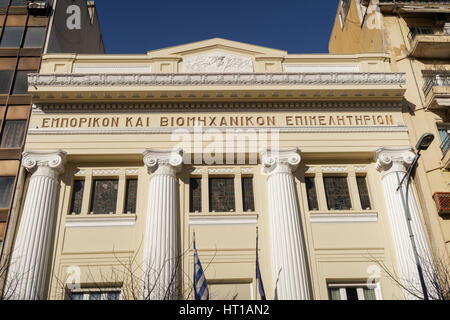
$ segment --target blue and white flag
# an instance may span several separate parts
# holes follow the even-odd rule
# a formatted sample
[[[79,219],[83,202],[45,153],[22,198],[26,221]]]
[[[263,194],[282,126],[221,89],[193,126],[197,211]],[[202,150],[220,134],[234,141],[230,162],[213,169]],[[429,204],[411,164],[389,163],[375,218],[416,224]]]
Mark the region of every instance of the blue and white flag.
[[[258,251],[258,232],[257,230],[256,247],[256,279],[261,300],[266,300],[266,297],[262,280],[259,264]]]
[[[209,292],[206,279],[203,270],[197,251],[195,241],[195,233],[194,236],[194,243],[193,241],[194,251],[194,286],[195,300],[209,300]]]

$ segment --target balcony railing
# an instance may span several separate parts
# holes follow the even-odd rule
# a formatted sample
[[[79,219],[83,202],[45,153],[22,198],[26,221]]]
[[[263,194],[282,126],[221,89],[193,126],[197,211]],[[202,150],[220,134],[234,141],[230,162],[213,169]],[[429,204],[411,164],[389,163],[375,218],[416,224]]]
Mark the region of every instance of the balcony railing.
[[[450,86],[450,73],[448,74],[438,74],[431,76],[425,77],[425,84],[423,89],[426,97],[434,86]]]
[[[450,3],[450,1],[446,0],[379,0],[379,3],[425,3],[432,4],[436,3],[439,4],[443,3],[445,4]]]
[[[450,35],[447,29],[442,28],[430,27],[410,27],[410,31],[408,34],[408,38],[411,43],[413,42],[418,35],[422,35],[441,36],[450,36]]]

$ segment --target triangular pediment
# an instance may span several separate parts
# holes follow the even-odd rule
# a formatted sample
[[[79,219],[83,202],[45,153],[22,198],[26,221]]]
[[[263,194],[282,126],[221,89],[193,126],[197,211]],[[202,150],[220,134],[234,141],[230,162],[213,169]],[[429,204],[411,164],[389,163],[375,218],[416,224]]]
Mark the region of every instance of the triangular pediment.
[[[147,53],[153,56],[168,56],[172,55],[179,56],[184,56],[207,52],[218,50],[244,55],[253,56],[283,56],[287,54],[286,51],[269,48],[245,43],[218,38],[215,38],[197,42],[196,42],[150,51]]]
[[[182,62],[182,72],[191,73],[210,73],[218,72],[222,73],[233,72],[255,72],[255,57],[284,57],[288,52],[259,46],[217,38],[208,40],[157,50],[151,51],[147,54],[154,57],[179,57]]]

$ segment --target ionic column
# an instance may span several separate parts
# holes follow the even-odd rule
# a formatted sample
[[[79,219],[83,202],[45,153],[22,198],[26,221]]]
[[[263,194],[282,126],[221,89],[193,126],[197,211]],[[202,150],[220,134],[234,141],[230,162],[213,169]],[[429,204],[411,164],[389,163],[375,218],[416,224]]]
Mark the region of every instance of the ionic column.
[[[397,191],[398,186],[405,175],[409,166],[413,162],[415,155],[411,148],[382,148],[376,150],[377,169],[382,173],[382,184],[384,192],[395,251],[398,269],[397,271],[399,280],[403,283],[405,299],[415,299],[416,298],[404,288],[408,288],[414,292],[421,295],[422,291],[417,267],[409,232],[406,215],[408,208],[406,204],[406,180],[400,189]],[[431,251],[428,243],[417,202],[411,184],[408,191],[408,200],[412,231],[417,248],[422,268],[427,269],[433,268]],[[428,278],[426,281],[428,290],[432,290]]]
[[[267,181],[268,189],[268,202],[270,226],[270,234],[272,265],[272,278],[274,286],[277,290],[277,297],[281,300],[311,300],[311,294],[306,254],[297,200],[297,195],[293,173],[301,161],[299,150],[295,149],[263,150],[260,154],[264,172],[268,177]]]
[[[170,300],[178,298],[178,291],[179,283],[177,271],[180,265],[180,258],[178,248],[178,187],[176,175],[181,167],[183,159],[181,150],[172,151],[152,150],[148,150],[144,152],[144,162],[151,172],[149,188],[148,204],[146,230],[144,248],[144,272],[143,276],[144,286],[143,291],[144,299],[159,300]]]
[[[5,295],[7,299],[24,300],[36,300],[43,299],[45,294],[46,276],[49,264],[50,246],[59,190],[59,177],[62,172],[65,161],[66,153],[62,151],[46,152],[39,152],[24,152],[22,164],[32,175],[29,182],[19,226],[11,256],[6,286]]]

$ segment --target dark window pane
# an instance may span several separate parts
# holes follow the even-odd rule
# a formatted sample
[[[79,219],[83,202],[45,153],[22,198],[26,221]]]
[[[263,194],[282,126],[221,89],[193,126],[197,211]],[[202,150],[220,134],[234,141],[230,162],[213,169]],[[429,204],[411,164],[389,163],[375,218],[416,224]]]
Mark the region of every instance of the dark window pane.
[[[110,292],[108,293],[107,294],[107,300],[120,300],[120,292]]]
[[[12,0],[11,2],[11,6],[25,6],[31,1],[27,0]]]
[[[9,208],[15,179],[15,177],[0,177],[0,208],[5,209],[5,208]]]
[[[344,12],[344,15],[346,15],[349,8],[350,0],[343,0],[342,8]]]
[[[243,208],[244,212],[254,212],[255,210],[254,198],[253,185],[253,178],[245,177],[246,178],[242,178],[242,190],[243,204]]]
[[[324,177],[324,183],[327,201],[328,209],[331,210],[347,210],[351,209],[351,201],[346,177]]]
[[[22,35],[24,28],[22,27],[5,27],[4,29],[2,38],[0,43],[0,47],[7,47],[12,48],[12,47],[16,48],[20,47],[20,46]]]
[[[15,76],[12,92],[12,94],[27,94],[28,92],[28,74],[33,71],[17,71],[16,74],[16,78]]]
[[[308,206],[310,211],[316,210],[320,209],[318,207],[317,195],[314,178],[310,177],[306,177],[308,178],[305,178],[306,192],[307,190]]]
[[[70,299],[73,300],[83,300],[84,296],[84,293],[70,293]]]
[[[26,120],[6,120],[4,126],[1,139],[0,148],[21,148],[23,142],[26,126]]]
[[[354,288],[346,288],[347,300],[358,300],[357,288],[353,287]]]
[[[84,188],[85,181],[83,180],[75,180],[73,184],[73,187],[71,205],[70,214],[79,214],[81,213]]]
[[[2,7],[7,7],[9,3],[9,0],[0,0],[0,7],[4,8]]]
[[[190,211],[191,213],[200,212],[202,211],[201,198],[201,178],[190,178],[190,188],[189,192],[190,206]]]
[[[376,296],[375,291],[374,289],[363,288],[365,300],[376,300]]]
[[[340,293],[340,289],[338,288],[329,288],[329,299],[332,300],[341,300]]]
[[[10,86],[11,86],[11,82],[13,75],[13,71],[5,70],[0,70],[0,94],[9,94]]]
[[[137,189],[137,187],[138,179],[128,179],[126,182],[126,191],[125,208],[125,212],[123,213],[130,213],[135,214],[136,212]]]
[[[357,183],[359,195],[361,203],[361,206],[363,210],[370,210],[371,208],[371,204],[367,186],[366,177],[362,176],[359,176],[355,179],[357,179]]]
[[[44,42],[45,36],[45,27],[28,27],[26,31],[25,38],[23,46],[25,48],[38,48],[42,47]]]
[[[102,293],[100,292],[96,293],[90,293],[89,298],[89,300],[102,300]]]
[[[209,192],[210,212],[231,212],[235,211],[234,183],[234,178],[210,178],[209,181]]]
[[[91,207],[90,212],[97,214],[108,214],[116,212],[116,208],[118,188],[118,180],[93,180],[93,192],[91,202]]]

